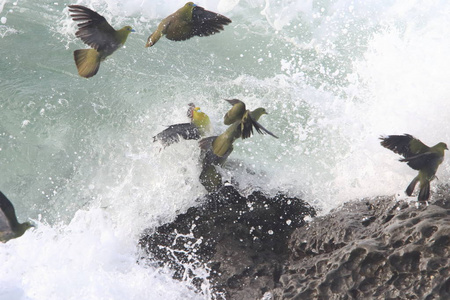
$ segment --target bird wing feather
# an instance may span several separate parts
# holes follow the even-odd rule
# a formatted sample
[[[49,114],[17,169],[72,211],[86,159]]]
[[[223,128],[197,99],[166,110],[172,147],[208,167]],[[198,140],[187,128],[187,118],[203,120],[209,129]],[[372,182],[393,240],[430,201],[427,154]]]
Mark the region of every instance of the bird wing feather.
[[[438,165],[438,163],[431,163],[434,161],[438,162],[437,161],[442,158],[441,157],[441,156],[434,152],[424,152],[426,153],[421,153],[417,155],[412,156],[402,159],[399,160],[402,162],[407,162],[408,165],[412,168],[416,170],[420,170],[427,167],[435,165]]]
[[[203,7],[197,6],[193,8],[192,20],[193,24],[191,34],[191,36],[197,35],[198,36],[208,36],[212,34],[217,33],[224,29],[223,25],[227,25],[232,22],[230,19],[222,15],[206,10]]]
[[[382,146],[393,151],[393,152],[401,155],[406,158],[418,155],[418,154],[427,152],[430,148],[424,144],[419,140],[408,134],[403,135],[392,135],[385,137],[380,137]]]
[[[161,141],[164,146],[166,147],[174,143],[179,142],[181,136],[184,140],[198,139],[201,137],[200,133],[198,129],[194,124],[190,123],[183,123],[179,124],[172,125],[167,128],[158,134],[154,137],[154,141]]]
[[[264,127],[258,122],[252,119],[253,123],[253,125],[258,133],[263,134],[267,133],[268,134],[276,138],[278,138],[279,137],[275,135]]]
[[[13,228],[19,225],[16,215],[15,210],[12,204],[2,192],[0,192],[0,208],[5,216],[9,222],[9,226]]]
[[[230,125],[239,120],[241,120],[246,112],[246,107],[245,103],[237,99],[233,99],[229,100],[230,99],[224,99],[232,105],[232,108],[225,114],[224,119],[224,124],[226,125]]]
[[[79,28],[75,35],[78,37],[85,43],[98,51],[108,48],[116,48],[120,45],[120,41],[116,38],[116,30],[108,23],[104,17],[88,8],[80,5],[70,5],[69,8],[70,15],[74,21],[83,21],[77,25]]]

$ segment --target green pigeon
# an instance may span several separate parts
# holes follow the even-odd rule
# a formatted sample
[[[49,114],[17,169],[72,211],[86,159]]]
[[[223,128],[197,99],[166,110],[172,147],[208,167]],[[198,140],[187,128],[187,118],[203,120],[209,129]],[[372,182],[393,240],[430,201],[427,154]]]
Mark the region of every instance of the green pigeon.
[[[403,156],[404,158],[399,160],[402,162],[406,162],[412,168],[419,171],[418,175],[410,183],[405,191],[408,196],[411,196],[417,183],[420,182],[420,189],[418,197],[418,201],[427,201],[430,196],[430,182],[435,178],[435,174],[439,166],[444,161],[444,151],[449,149],[445,143],[441,142],[430,148],[419,140],[408,134],[403,135],[392,135],[385,137],[380,137],[382,146],[393,151],[394,152]]]
[[[230,125],[239,121],[241,128],[241,135],[242,139],[250,137],[253,133],[253,126],[257,131],[258,133],[262,134],[266,133],[276,138],[279,138],[269,131],[260,124],[255,117],[259,118],[263,114],[268,114],[264,108],[259,108],[251,112],[246,109],[245,103],[240,100],[236,99],[230,99],[232,100],[224,99],[232,105],[232,108],[225,114],[224,119],[224,125]]]
[[[194,36],[208,36],[219,32],[224,29],[223,25],[227,25],[232,22],[230,19],[224,16],[204,9],[204,8],[197,5],[192,2],[188,2],[181,8],[161,21],[156,30],[149,37],[146,44],[146,47],[151,47],[164,35],[170,40],[177,41],[181,41],[189,39]]]
[[[221,135],[217,136],[208,137],[200,140],[199,145],[201,149],[201,155],[204,167],[211,164],[216,165],[222,165],[226,160],[229,155],[233,150],[233,144],[235,140],[239,138],[243,138],[242,130],[244,130],[242,124],[242,120],[237,120],[230,126]],[[247,110],[245,114],[252,120],[253,124],[257,123],[258,128],[264,128],[257,122],[263,114],[268,114],[264,108],[258,108],[250,112]],[[264,130],[268,132],[265,128]],[[271,133],[271,135],[276,136]]]
[[[0,192],[0,241],[4,243],[11,239],[19,237],[23,235],[27,229],[35,226],[29,222],[19,223],[16,216],[14,208],[12,204],[2,192]]]
[[[126,26],[121,29],[116,30],[108,23],[104,17],[88,8],[80,5],[70,5],[69,10],[72,14],[70,15],[74,21],[82,21],[78,25],[79,28],[75,35],[88,45],[93,49],[80,49],[74,51],[74,59],[80,76],[87,78],[89,78],[97,74],[101,62],[107,57],[123,46],[126,41],[129,34],[130,33],[135,31],[130,26]]]
[[[194,103],[190,103],[187,115],[191,119],[191,123],[184,123],[171,125],[167,128],[161,132],[154,136],[154,142],[159,141],[166,147],[174,143],[179,142],[180,137],[186,140],[199,139],[210,131],[210,120],[207,114],[201,111],[200,107],[195,107]]]

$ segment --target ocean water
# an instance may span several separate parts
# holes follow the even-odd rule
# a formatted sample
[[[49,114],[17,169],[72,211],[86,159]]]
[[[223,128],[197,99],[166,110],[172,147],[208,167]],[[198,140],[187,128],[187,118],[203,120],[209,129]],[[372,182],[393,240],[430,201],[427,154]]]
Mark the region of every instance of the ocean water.
[[[20,222],[30,219],[38,225],[22,237],[0,245],[0,299],[208,299],[208,286],[204,285],[204,295],[194,293],[188,282],[172,281],[170,271],[138,263],[139,253],[137,242],[142,231],[170,221],[193,205],[206,192],[199,182],[198,146],[196,141],[184,141],[164,149],[151,139],[167,125],[186,122],[187,103],[193,102],[211,117],[215,134],[227,128],[220,122],[230,105],[222,99],[239,98],[251,109],[262,106],[270,113],[259,121],[281,138],[257,135],[245,141],[238,140],[224,170],[225,179],[237,182],[244,193],[256,188],[271,194],[281,191],[308,201],[324,214],[346,201],[381,195],[395,195],[404,199],[404,189],[415,174],[407,165],[397,161],[397,155],[379,145],[379,135],[410,133],[430,146],[442,141],[450,143],[450,87],[448,83],[450,76],[450,1],[392,0],[375,1],[341,0],[300,1],[296,0],[216,0],[195,2],[207,9],[222,13],[234,21],[220,34],[178,42],[161,39],[154,47],[144,48],[146,39],[162,18],[184,5],[185,1],[113,0],[92,0],[69,2],[34,0],[0,0],[0,188],[14,204]],[[81,4],[98,11],[116,28],[131,24],[136,31],[129,36],[125,46],[102,63],[98,74],[90,79],[79,78],[73,59],[73,50],[87,47],[75,37],[76,25],[68,16],[67,4]],[[440,166],[435,183],[447,183],[450,178],[450,164],[448,159]]]

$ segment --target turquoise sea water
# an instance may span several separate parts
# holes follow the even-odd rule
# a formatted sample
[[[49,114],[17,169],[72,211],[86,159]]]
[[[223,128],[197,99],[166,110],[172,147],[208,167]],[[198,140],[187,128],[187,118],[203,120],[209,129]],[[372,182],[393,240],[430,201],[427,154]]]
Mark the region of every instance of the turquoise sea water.
[[[0,245],[0,299],[204,299],[189,290],[189,284],[174,282],[166,271],[137,264],[137,240],[142,230],[170,221],[179,213],[196,204],[195,200],[206,192],[199,182],[198,148],[196,141],[184,141],[163,150],[151,139],[167,125],[186,122],[187,103],[193,102],[211,117],[215,134],[227,128],[220,122],[230,105],[222,99],[237,98],[245,101],[250,109],[264,105],[269,113],[259,121],[281,139],[257,135],[248,140],[236,142],[224,179],[237,181],[243,193],[258,187],[271,195],[279,191],[305,199],[324,213],[349,199],[397,194],[399,198],[415,173],[407,166],[397,161],[397,155],[379,146],[379,135],[410,133],[431,146],[441,141],[450,143],[449,119],[450,115],[450,59],[450,4],[445,1],[362,1],[350,0],[320,1],[222,0],[196,2],[207,9],[222,13],[234,21],[219,34],[176,43],[162,38],[153,48],[144,48],[146,39],[162,18],[184,5],[184,1],[131,1],[101,0],[76,2],[0,0],[0,188],[13,202],[20,220],[32,219],[39,226],[19,239]],[[68,4],[81,4],[98,11],[116,28],[131,24],[136,31],[129,36],[125,46],[103,62],[97,75],[90,79],[78,77],[73,59],[73,50],[87,47],[75,37],[76,25],[68,16]],[[450,177],[450,163],[445,160],[438,172],[439,183],[447,183]]]

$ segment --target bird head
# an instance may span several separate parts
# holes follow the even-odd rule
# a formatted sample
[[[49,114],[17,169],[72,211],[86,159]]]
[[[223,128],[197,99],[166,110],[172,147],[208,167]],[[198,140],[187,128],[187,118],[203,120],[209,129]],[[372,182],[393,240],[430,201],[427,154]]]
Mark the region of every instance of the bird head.
[[[128,36],[131,32],[135,32],[135,30],[130,26],[126,26],[117,31],[117,35],[119,40],[122,44],[124,44]]]
[[[132,32],[136,32],[135,31],[131,26],[125,26],[121,29],[119,30],[122,31],[128,34]]]
[[[195,3],[191,2],[187,2],[185,5],[185,7],[196,7],[197,5]]]
[[[29,229],[29,228],[36,227],[35,225],[30,222],[23,222],[25,223],[21,223],[19,226],[18,236],[22,236],[25,232],[25,231]]]
[[[438,148],[444,150],[442,151],[447,150],[449,150],[446,143],[441,142],[436,145],[437,147]]]
[[[187,2],[185,5],[176,12],[179,17],[186,20],[192,20],[192,17],[194,9],[194,8],[198,6],[192,2]]]
[[[256,109],[251,112],[250,114],[252,118],[253,119],[257,121],[262,115],[267,114],[268,114],[265,109],[265,108],[260,107]]]

